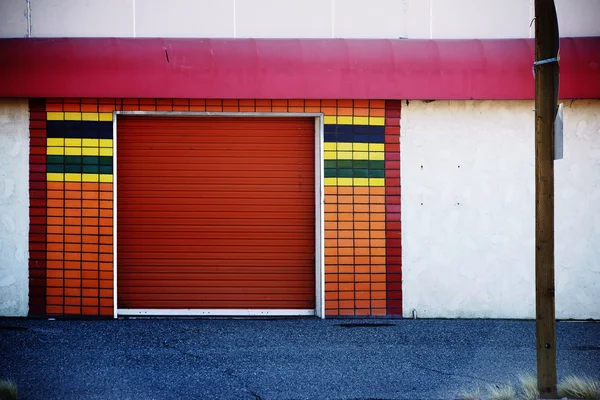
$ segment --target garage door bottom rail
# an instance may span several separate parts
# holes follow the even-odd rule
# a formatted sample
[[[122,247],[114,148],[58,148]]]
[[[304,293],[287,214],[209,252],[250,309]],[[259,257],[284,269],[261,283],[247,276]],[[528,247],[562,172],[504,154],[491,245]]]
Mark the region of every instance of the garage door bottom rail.
[[[202,316],[229,317],[283,317],[306,316],[316,316],[315,309],[274,309],[270,310],[264,309],[117,309],[117,316],[141,316],[158,317],[162,316],[167,317]]]

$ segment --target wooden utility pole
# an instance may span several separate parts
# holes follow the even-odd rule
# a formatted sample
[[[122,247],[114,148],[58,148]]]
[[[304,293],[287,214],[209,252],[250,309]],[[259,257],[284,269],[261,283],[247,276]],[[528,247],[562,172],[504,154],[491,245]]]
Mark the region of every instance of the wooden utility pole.
[[[535,0],[535,133],[536,231],[536,326],[537,372],[538,386],[540,398],[557,399],[556,344],[554,251],[554,123],[557,110],[559,78],[558,54],[559,48],[559,34],[554,0]]]

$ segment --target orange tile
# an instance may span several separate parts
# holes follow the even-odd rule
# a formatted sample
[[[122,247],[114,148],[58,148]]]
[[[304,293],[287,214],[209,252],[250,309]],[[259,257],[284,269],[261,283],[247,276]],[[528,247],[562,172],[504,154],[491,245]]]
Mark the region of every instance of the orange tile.
[[[339,300],[354,300],[355,296],[355,292],[353,291],[342,291],[340,292],[339,293]]]
[[[81,264],[81,268],[84,270],[98,270],[99,268],[99,263],[96,261],[82,261]]]
[[[370,300],[356,300],[355,302],[355,306],[356,308],[369,309],[371,305],[371,304]]]
[[[325,256],[324,263],[325,261],[325,265],[335,265],[339,263],[338,257],[336,256]]]
[[[386,275],[384,274],[371,274],[371,282],[386,282]]]
[[[113,201],[103,200],[99,202],[99,208],[104,209],[113,209]]]
[[[99,280],[90,279],[86,279],[81,281],[82,288],[89,289],[98,288],[99,286]]]
[[[373,117],[384,117],[385,115],[385,111],[384,109],[372,108],[370,110],[370,116]]]
[[[102,253],[107,253],[112,254],[113,252],[113,246],[111,245],[100,245],[99,247],[99,251]]]
[[[306,106],[305,108],[305,112],[310,113],[320,113],[321,111],[321,107],[319,106],[310,107],[312,106]]]
[[[371,218],[369,213],[354,213],[354,220],[357,221],[369,221],[370,219]]]
[[[352,239],[338,239],[338,246],[341,247],[351,247],[353,246],[353,242]]]
[[[81,244],[78,244],[68,243],[66,244],[65,245],[65,251],[70,252],[81,252],[81,248],[82,248]]]
[[[49,315],[62,315],[63,313],[63,307],[60,305],[47,305],[46,308],[46,313]]]
[[[331,116],[336,116],[337,114],[337,107],[321,107],[321,111],[324,115]]]
[[[95,226],[83,226],[81,229],[81,233],[87,235],[98,235],[99,233],[99,227]]]
[[[113,237],[111,236],[100,236],[99,239],[99,243],[104,244],[113,244]],[[101,229],[103,229],[102,227]]]
[[[385,230],[385,222],[373,221],[369,223],[372,230]]]
[[[94,185],[94,187],[98,186],[100,191],[112,192],[113,188],[113,184],[111,183],[99,183],[101,184],[93,183],[88,184],[90,185]]]
[[[336,256],[337,254],[337,248],[335,247],[325,247],[325,255],[326,257],[331,256]]]
[[[338,223],[338,229],[343,230],[352,230],[353,228],[353,223],[351,222],[346,221],[342,221]]]
[[[386,306],[386,302],[383,300],[371,300],[371,306],[374,308],[385,308]]]
[[[95,197],[98,198],[98,196],[101,200],[112,200],[113,196],[112,192],[101,192],[98,194],[100,195]],[[85,198],[94,198],[90,196]]]
[[[358,204],[358,203],[354,205],[354,212],[361,213],[365,213],[369,212],[369,205],[367,204]]]
[[[112,288],[114,284],[114,282],[111,278],[111,280],[100,280],[100,288],[109,289],[107,288]]]
[[[339,314],[337,308],[329,308],[329,305],[326,304],[327,309],[326,310],[325,314],[327,315],[325,316],[338,316]]]
[[[356,253],[354,253],[355,249],[351,247],[341,247],[339,248],[338,249],[338,255],[341,256],[352,256]]]
[[[81,243],[81,235],[64,235],[64,242],[67,243]]]
[[[341,186],[337,187],[338,191],[338,195],[351,195],[354,193],[353,188],[356,188],[354,187],[344,186]]]
[[[340,310],[340,314],[343,314],[344,309],[353,309],[354,307],[354,301],[350,300],[340,300],[339,303]]]
[[[370,210],[371,212],[380,213],[385,213],[385,205],[381,204],[371,204],[370,206]]]
[[[337,187],[333,186],[326,186],[324,187],[325,201],[327,201],[327,195],[336,195],[337,193]]]
[[[82,289],[82,296],[87,297],[98,297],[99,295],[99,289],[95,288],[93,289]]]
[[[271,100],[269,99],[257,99],[256,98],[255,103],[257,107],[259,106],[266,107],[271,107]]]
[[[85,253],[98,253],[99,251],[99,246],[96,244],[84,244],[82,245],[82,249],[81,251]]]
[[[352,116],[353,114],[353,109],[350,107],[338,107],[337,111],[337,115],[340,116]]]
[[[383,230],[374,230],[370,232],[371,239],[372,238],[383,239],[387,236],[385,236],[385,231]]]
[[[100,261],[103,262],[112,262],[113,260],[113,254],[109,254],[101,253],[100,256]]]
[[[347,230],[342,230],[338,231],[338,237],[341,239],[350,239],[354,237],[354,231],[349,229]]]
[[[342,273],[346,274],[351,273],[352,275],[355,271],[354,265],[340,265],[339,268],[338,273]]]
[[[372,265],[371,268],[371,272],[375,274],[385,274],[386,272],[386,266],[384,265]]]
[[[353,196],[349,195],[339,195],[337,196],[338,202],[338,204],[352,204],[353,202]]]
[[[368,188],[371,195],[385,195],[385,187],[382,187],[372,186]]]
[[[70,208],[77,208],[75,209],[81,208],[82,204],[82,201],[80,200],[65,200],[65,207]]]
[[[325,230],[324,233],[325,241],[327,242],[328,239],[337,239],[337,231],[335,230]]]
[[[65,278],[70,279],[81,279],[81,271],[79,270],[65,270],[64,275],[65,273]]]
[[[336,282],[331,282],[326,279],[325,286],[325,291],[337,291],[338,289],[338,285],[340,285]]]
[[[380,309],[371,309],[371,315],[376,316],[383,316],[387,315],[387,310],[384,308]]]
[[[63,278],[64,270],[60,269],[47,269],[46,272],[46,277],[49,278],[54,278],[61,279]]]
[[[192,105],[189,107],[190,111],[195,112],[204,112],[206,111],[206,107],[203,105]]]
[[[80,208],[67,208],[65,211],[65,216],[70,217],[79,217],[81,216],[82,212]]]
[[[81,260],[84,261],[98,261],[99,259],[99,254],[95,253],[82,253],[81,256]]]
[[[110,289],[100,289],[100,297],[111,298],[113,297],[113,290],[112,288]]]
[[[64,306],[64,314],[67,315],[81,315],[81,307],[79,306]]]
[[[333,221],[325,221],[324,226],[325,224],[325,230],[333,230],[337,229],[337,222]]]
[[[340,107],[353,107],[354,101],[351,99],[338,99],[337,102],[337,106]]]
[[[358,300],[370,300],[370,292],[368,291],[356,291],[355,294],[355,298]]]
[[[64,267],[65,269],[80,270],[81,268],[82,263],[79,261],[65,261],[64,263]]]
[[[76,283],[75,287],[69,287],[65,288],[65,296],[76,297],[80,297],[81,295],[81,288],[77,286],[79,286],[80,280],[75,280],[74,282]],[[68,282],[72,283],[71,281]]]
[[[386,298],[386,292],[384,291],[371,291],[370,293],[371,299],[381,300],[385,300]]]
[[[369,102],[369,106],[372,108],[376,108],[383,109],[385,108],[385,100],[370,100]]]
[[[337,300],[338,298],[338,292],[325,292],[325,299],[326,301],[331,300]]]
[[[366,316],[371,315],[370,309],[358,309],[358,307],[355,311],[355,315],[360,316]]]
[[[325,264],[325,273],[328,274],[336,274],[340,271],[338,271],[338,267],[337,265]]]
[[[113,302],[112,299],[100,299],[100,306],[103,307],[111,307],[113,306]]]
[[[113,307],[101,307],[100,310],[100,315],[106,316],[110,316],[114,315],[114,311]]]
[[[48,234],[63,234],[64,232],[64,227],[59,225],[47,225],[46,229]]]
[[[85,209],[81,209],[80,214],[84,216],[85,217],[98,217],[99,215],[99,209],[95,209],[83,208]]]
[[[373,212],[369,214],[368,215],[371,221],[385,221],[385,213],[373,213]]]
[[[81,199],[83,194],[81,191],[65,191],[64,193],[64,197],[67,199]]]
[[[356,100],[355,98],[354,103],[354,107],[369,107],[369,100],[363,99]]]
[[[66,226],[65,229],[65,234],[72,235],[80,235],[81,233],[81,226]]]
[[[87,315],[92,316],[99,315],[100,311],[99,311],[98,307],[94,306],[82,306],[82,315]]]
[[[86,270],[81,272],[81,277],[84,279],[99,279],[99,273],[98,271],[94,271]]]

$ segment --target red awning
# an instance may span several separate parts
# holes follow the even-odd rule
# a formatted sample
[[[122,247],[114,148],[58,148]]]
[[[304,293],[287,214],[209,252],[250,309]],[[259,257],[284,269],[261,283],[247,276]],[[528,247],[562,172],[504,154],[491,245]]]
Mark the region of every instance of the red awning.
[[[67,38],[63,39],[0,39],[0,97],[124,97],[147,98],[289,98],[416,99],[534,99],[532,67],[534,59],[534,42],[528,39],[492,40],[394,40],[310,39],[193,39]],[[560,94],[562,98],[600,98],[600,37],[587,38],[566,38],[561,40],[561,81]]]

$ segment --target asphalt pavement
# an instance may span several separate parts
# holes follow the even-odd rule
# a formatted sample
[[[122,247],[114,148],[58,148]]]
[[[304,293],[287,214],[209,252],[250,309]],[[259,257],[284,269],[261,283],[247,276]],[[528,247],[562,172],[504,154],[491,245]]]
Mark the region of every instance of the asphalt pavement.
[[[129,319],[86,321],[66,320],[33,320],[0,318],[0,379],[9,378],[18,385],[21,399],[332,399],[455,399],[460,390],[517,381],[517,375],[536,372],[535,323],[531,321],[497,320],[279,319]],[[600,377],[600,322],[559,322],[557,328],[559,377],[572,373]]]

